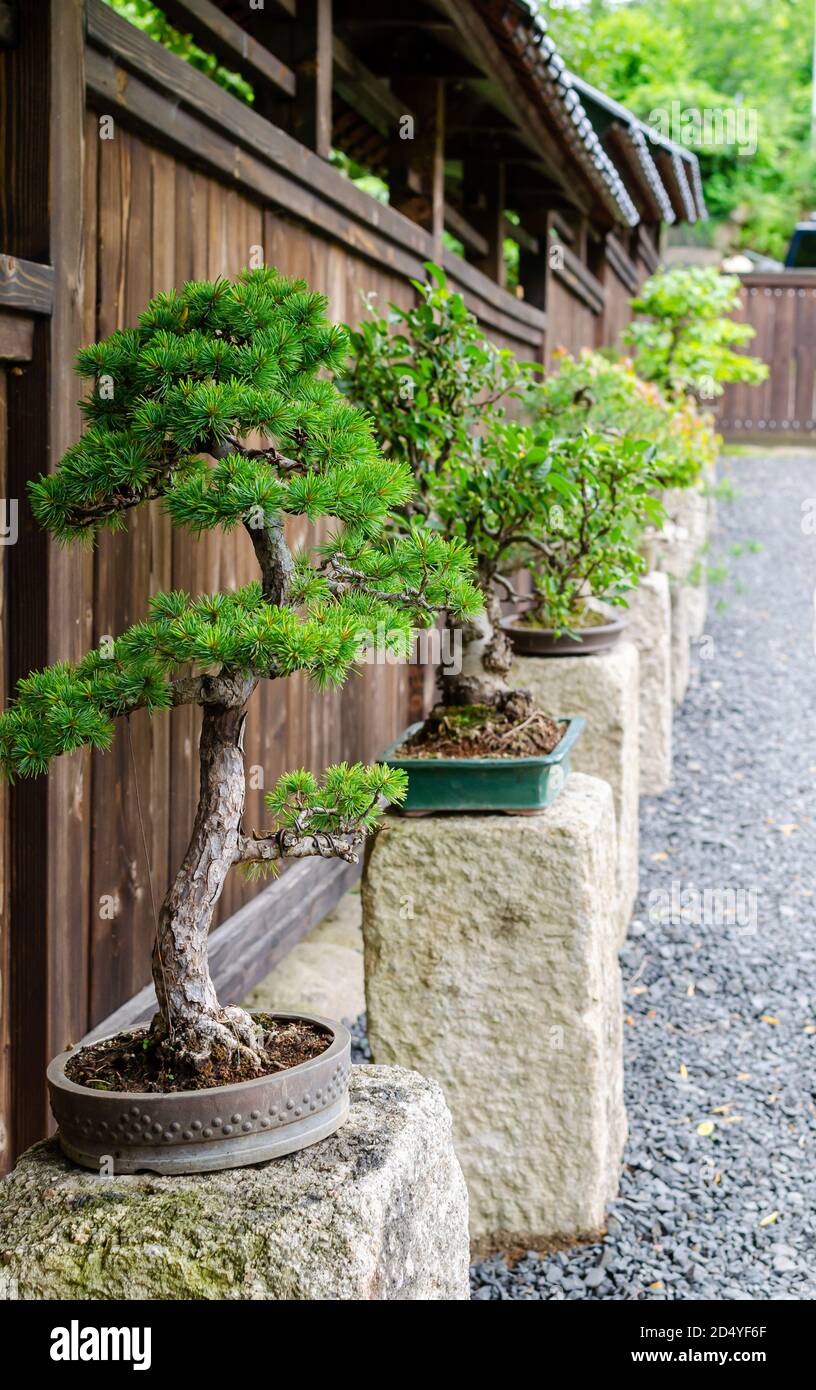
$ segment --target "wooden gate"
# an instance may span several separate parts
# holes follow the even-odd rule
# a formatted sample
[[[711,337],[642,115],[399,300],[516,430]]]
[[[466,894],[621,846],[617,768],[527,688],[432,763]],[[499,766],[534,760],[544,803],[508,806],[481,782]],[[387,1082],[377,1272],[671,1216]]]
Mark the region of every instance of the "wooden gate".
[[[719,410],[719,428],[730,442],[816,443],[816,271],[797,271],[759,272],[743,275],[742,307],[735,317],[752,325],[757,333],[748,350],[769,364],[769,378],[760,385],[737,384],[727,387]]]

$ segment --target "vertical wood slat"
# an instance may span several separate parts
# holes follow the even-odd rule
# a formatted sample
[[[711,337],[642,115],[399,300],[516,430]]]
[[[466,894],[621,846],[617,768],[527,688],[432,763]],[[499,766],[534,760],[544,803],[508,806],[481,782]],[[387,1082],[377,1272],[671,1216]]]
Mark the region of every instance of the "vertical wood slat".
[[[34,326],[31,363],[15,369],[8,380],[8,436],[15,442],[8,459],[6,490],[19,506],[19,537],[7,554],[7,673],[10,686],[31,669],[73,654],[82,636],[84,568],[71,563],[34,523],[25,493],[28,481],[54,464],[70,434],[75,414],[63,365],[77,345],[82,299],[81,234],[77,189],[82,187],[83,53],[80,0],[50,5],[45,2],[22,13],[18,44],[0,54],[0,176],[0,223],[6,251],[47,265],[57,256],[64,271],[61,283],[55,282],[51,321],[39,319]],[[10,1058],[12,1145],[16,1151],[44,1133],[48,1120],[42,1073],[56,1038],[81,1025],[84,1006],[87,904],[87,861],[82,774],[85,758],[67,761],[52,780],[17,785],[7,795],[10,847],[8,873],[11,958],[8,973],[8,1020],[14,1045]]]
[[[12,1103],[10,997],[10,975],[11,953],[8,890],[9,838],[8,815],[8,796],[5,782],[0,782],[0,1176],[10,1167],[13,1126]],[[5,708],[7,696],[6,683],[6,567],[5,546],[0,553],[0,708]],[[7,499],[7,406],[5,365],[0,361],[0,499]]]
[[[51,4],[51,108],[50,193],[51,205],[50,258],[59,269],[55,284],[51,331],[51,374],[49,404],[51,469],[56,467],[65,449],[75,440],[82,426],[76,381],[61,365],[71,363],[82,342],[85,323],[86,267],[83,219],[85,210],[84,4],[79,0]],[[91,756],[85,749],[72,757],[59,759],[48,780],[49,821],[52,844],[48,908],[49,1052],[59,1051],[86,1026],[88,1002],[88,933],[91,845],[89,821]],[[81,659],[89,645],[92,560],[87,551],[62,548],[51,541],[49,563],[49,662]]]
[[[816,437],[816,278],[812,272],[785,271],[781,272],[754,272],[744,277],[740,308],[735,314],[735,320],[751,324],[756,334],[745,350],[769,366],[769,377],[761,384],[736,383],[726,387],[719,408],[720,424],[727,438],[736,442],[742,438],[754,440],[768,438],[774,442],[812,440]]]
[[[95,908],[103,899],[108,906],[108,916],[96,911],[92,923],[93,958],[91,1023],[108,1014],[121,991],[134,992],[141,982],[141,962],[149,952],[153,925],[150,882],[140,824],[143,817],[156,898],[166,890],[166,848],[157,838],[162,821],[161,770],[154,752],[154,734],[148,714],[141,710],[119,725],[111,753],[94,758],[94,829],[93,896]],[[100,332],[103,336],[135,322],[150,296],[152,277],[151,165],[149,148],[120,129],[113,140],[101,142],[102,187],[110,192],[111,204],[100,224]],[[157,586],[162,562],[155,549],[154,505],[136,510],[130,517],[127,536],[106,534],[100,538],[96,563],[95,644],[144,617],[150,592]],[[133,786],[132,761],[138,769],[138,786]]]

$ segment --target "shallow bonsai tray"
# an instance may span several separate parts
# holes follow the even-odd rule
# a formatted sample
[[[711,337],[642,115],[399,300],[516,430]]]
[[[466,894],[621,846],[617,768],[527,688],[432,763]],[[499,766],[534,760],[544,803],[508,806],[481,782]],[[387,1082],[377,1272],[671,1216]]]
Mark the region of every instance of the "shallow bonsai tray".
[[[559,743],[551,753],[539,756],[509,757],[435,758],[406,756],[396,752],[407,739],[422,728],[422,722],[413,723],[385,752],[383,759],[390,767],[402,769],[408,773],[408,793],[402,809],[408,812],[494,812],[527,813],[543,810],[553,802],[561,790],[570,771],[570,752],[585,726],[585,720],[580,717],[565,717],[558,720],[567,726]]]
[[[514,651],[517,655],[543,657],[561,657],[590,655],[610,648],[618,642],[627,625],[628,617],[623,617],[606,623],[583,629],[577,639],[564,633],[556,634],[550,629],[515,624],[509,619],[502,620],[501,627],[510,639]]]
[[[78,1049],[63,1052],[51,1061],[47,1073],[51,1108],[59,1126],[58,1137],[63,1153],[82,1166],[99,1172],[108,1159],[115,1175],[146,1171],[163,1175],[214,1171],[264,1162],[306,1147],[334,1133],[348,1116],[351,1035],[341,1023],[305,1014],[276,1013],[271,1016],[282,1021],[298,1019],[317,1024],[333,1036],[329,1046],[322,1054],[291,1068],[249,1081],[189,1091],[163,1092],[117,1092],[96,1090],[73,1082],[65,1075],[65,1066]]]

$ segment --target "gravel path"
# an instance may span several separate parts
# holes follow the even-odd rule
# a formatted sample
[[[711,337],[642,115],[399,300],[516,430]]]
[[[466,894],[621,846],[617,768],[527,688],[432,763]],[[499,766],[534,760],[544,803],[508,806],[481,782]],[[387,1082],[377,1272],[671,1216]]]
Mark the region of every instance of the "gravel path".
[[[622,1183],[603,1243],[543,1257],[528,1254],[510,1270],[502,1257],[483,1262],[471,1271],[475,1299],[815,1299],[816,1293],[816,800],[814,605],[816,535],[802,530],[809,497],[816,532],[816,453],[726,458],[719,469],[740,489],[736,501],[721,504],[713,558],[725,557],[732,575],[715,593],[728,601],[722,612],[709,611],[706,639],[694,648],[692,685],[675,722],[674,787],[641,805],[641,895],[622,959],[625,989],[626,1094],[630,1134]],[[717,901],[703,903],[702,921],[655,921],[656,893],[669,893],[684,890],[739,890],[738,923],[717,925]]]

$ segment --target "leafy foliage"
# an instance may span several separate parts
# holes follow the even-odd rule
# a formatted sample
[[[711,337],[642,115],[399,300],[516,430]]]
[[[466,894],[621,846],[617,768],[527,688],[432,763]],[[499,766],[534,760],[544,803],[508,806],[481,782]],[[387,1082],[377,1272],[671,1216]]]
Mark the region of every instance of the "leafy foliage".
[[[660,525],[664,517],[662,505],[655,497],[654,446],[639,438],[586,431],[568,437],[548,428],[543,429],[538,446],[544,450],[543,466],[551,483],[557,479],[561,502],[550,510],[550,533],[546,543],[535,548],[531,565],[536,599],[530,611],[530,620],[559,632],[571,632],[581,626],[587,599],[596,598],[614,604],[625,603],[625,592],[633,587],[647,566],[638,549],[646,523]]]
[[[739,278],[723,275],[712,267],[691,267],[659,272],[649,279],[631,305],[639,316],[624,332],[624,340],[633,347],[635,367],[639,374],[671,395],[686,393],[702,399],[721,396],[724,382],[759,382],[767,377],[767,365],[734,349],[749,342],[755,335],[752,327],[729,317],[739,305]]]
[[[711,415],[700,411],[691,399],[668,401],[655,383],[639,378],[630,360],[587,349],[574,357],[562,350],[553,355],[557,370],[532,389],[528,398],[534,417],[557,431],[572,436],[584,431],[607,432],[643,440],[654,448],[653,472],[658,486],[668,489],[693,485],[715,460],[718,442]]]
[[[408,507],[413,483],[408,467],[380,455],[368,419],[317,372],[335,367],[346,351],[345,334],[325,319],[325,299],[265,267],[243,272],[236,281],[195,282],[151,300],[135,329],[122,331],[78,354],[78,371],[94,383],[83,405],[89,429],[64,456],[55,472],[29,485],[34,514],[61,541],[92,540],[101,528],[119,529],[129,508],[159,498],[175,524],[197,533],[219,526],[282,536],[283,514],[334,518],[339,525],[324,545],[296,556],[288,590],[273,602],[259,581],[236,592],[194,597],[180,592],[157,594],[146,619],[76,664],[60,664],[21,680],[13,706],[0,717],[0,762],[8,777],[43,773],[53,757],[85,745],[109,747],[115,718],[142,707],[151,712],[198,695],[190,677],[283,677],[304,670],[319,689],[344,681],[373,630],[396,652],[407,653],[415,624],[427,625],[443,606],[464,617],[479,611],[479,595],[468,578],[473,562],[462,543],[412,525],[397,539],[385,530],[393,507]],[[251,449],[244,440],[254,430],[270,441]]]
[[[473,552],[484,591],[504,556],[524,532],[539,536],[546,531],[547,498],[532,431],[508,416],[508,404],[520,400],[533,379],[533,368],[519,363],[512,353],[489,343],[460,295],[450,289],[440,268],[428,264],[429,280],[415,283],[420,301],[407,311],[392,304],[389,317],[375,316],[349,335],[353,355],[348,371],[347,388],[351,397],[366,408],[375,420],[386,456],[408,469],[417,481],[418,493],[400,513],[404,525],[419,514],[449,537],[464,540]]]

